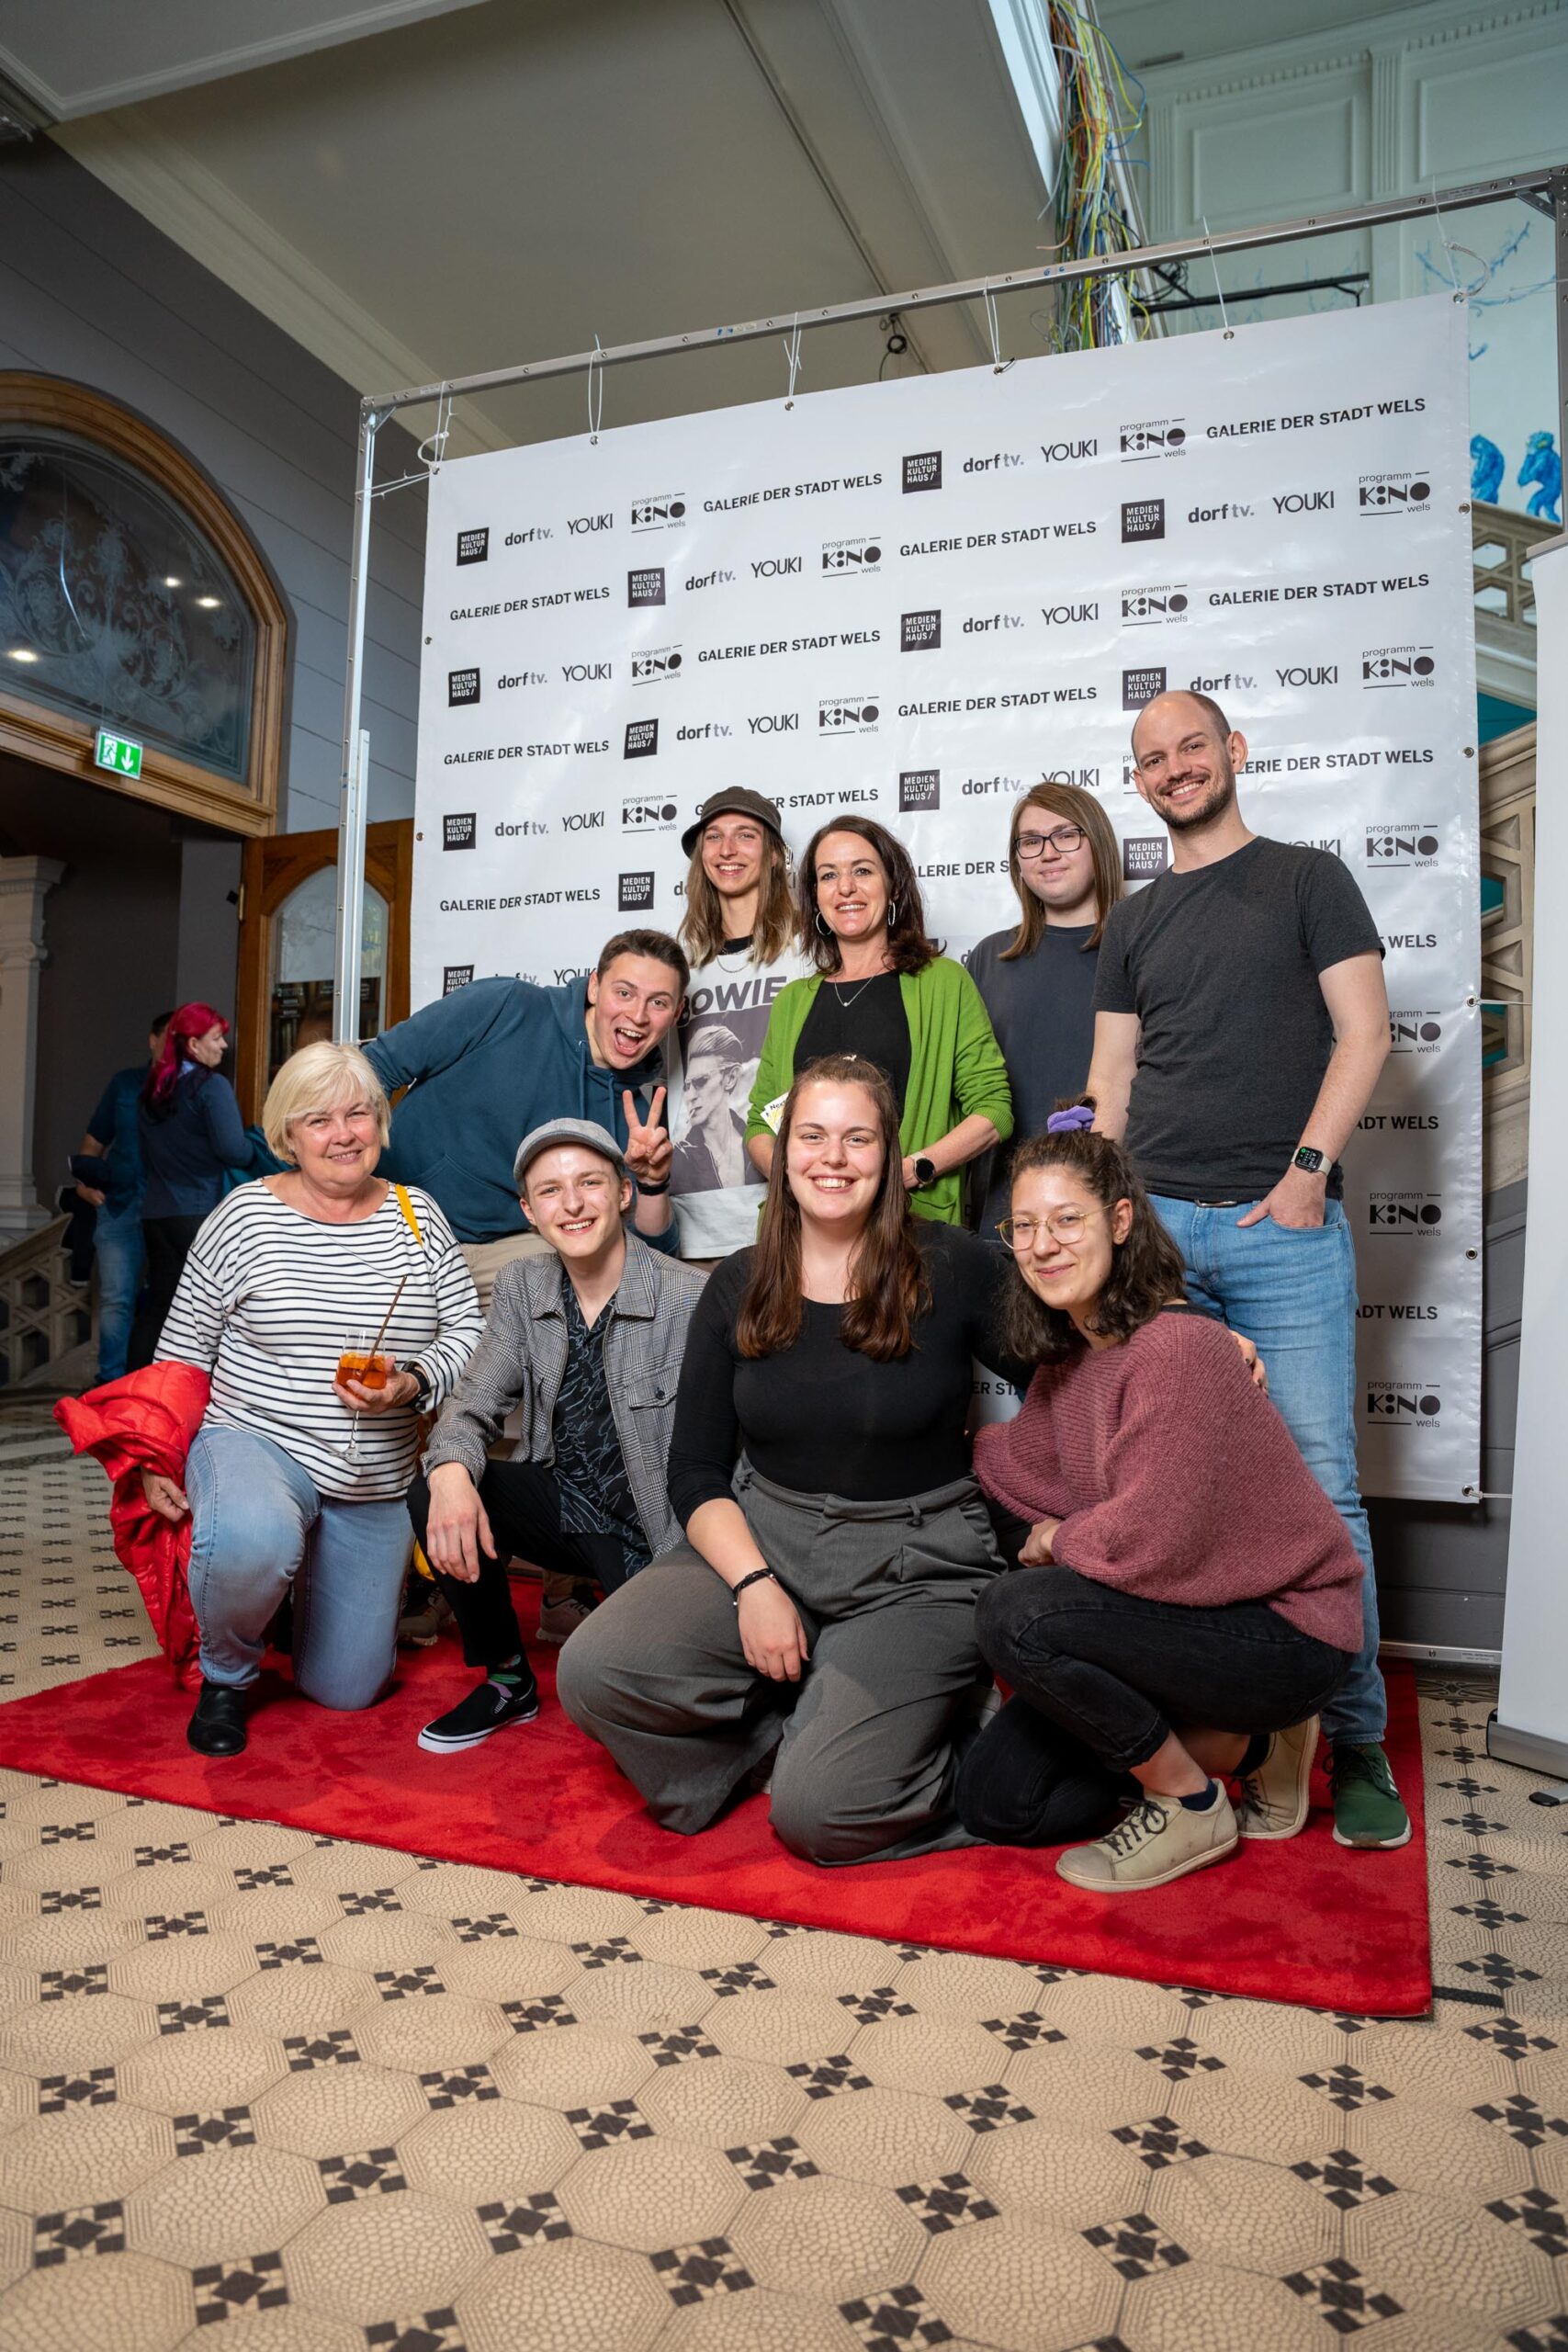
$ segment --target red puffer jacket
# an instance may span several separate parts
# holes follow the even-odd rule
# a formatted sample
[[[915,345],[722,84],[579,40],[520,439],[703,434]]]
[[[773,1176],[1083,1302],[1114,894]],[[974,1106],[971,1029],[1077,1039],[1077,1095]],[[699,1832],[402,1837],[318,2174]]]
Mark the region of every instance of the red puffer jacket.
[[[209,1395],[209,1374],[193,1366],[169,1361],[152,1365],[54,1407],[54,1416],[78,1453],[92,1453],[102,1463],[112,1483],[110,1515],[116,1555],[141,1589],[155,1634],[180,1686],[195,1690],[202,1680],[197,1655],[198,1635],[186,1583],[192,1526],[188,1515],[176,1525],[152,1510],[143,1496],[141,1474],[149,1470],[183,1484],[188,1449],[204,1416]]]

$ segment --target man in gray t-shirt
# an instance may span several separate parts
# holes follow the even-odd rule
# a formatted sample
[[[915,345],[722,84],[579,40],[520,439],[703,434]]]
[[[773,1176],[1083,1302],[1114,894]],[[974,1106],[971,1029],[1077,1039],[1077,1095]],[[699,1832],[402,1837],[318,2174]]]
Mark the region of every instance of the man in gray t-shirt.
[[[1357,1296],[1353,1245],[1342,1204],[1338,1156],[1364,1111],[1390,1046],[1380,938],[1356,882],[1332,854],[1251,834],[1236,805],[1235,777],[1247,748],[1217,705],[1199,693],[1166,693],[1146,707],[1133,730],[1139,791],[1171,832],[1172,868],[1111,911],[1098,963],[1094,1057],[1089,1082],[1100,1130],[1123,1138],[1185,1262],[1190,1300],[1257,1342],[1276,1403],[1315,1477],[1340,1511],[1363,1564],[1363,1650],[1323,1714],[1331,1747],[1337,1842],[1386,1849],[1408,1842],[1411,1827],[1382,1752],[1387,1702],[1378,1665],[1377,1595],[1367,1521],[1359,1488],[1353,1398]],[[1269,1759],[1243,1815],[1244,1834],[1270,1835]]]

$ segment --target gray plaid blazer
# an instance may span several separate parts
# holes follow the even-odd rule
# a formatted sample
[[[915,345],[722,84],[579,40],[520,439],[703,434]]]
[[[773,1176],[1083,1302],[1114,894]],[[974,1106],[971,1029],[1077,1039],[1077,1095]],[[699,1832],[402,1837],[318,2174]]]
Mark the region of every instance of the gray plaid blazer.
[[[434,1427],[422,1464],[427,1472],[446,1463],[461,1462],[478,1486],[484,1473],[489,1451],[515,1406],[524,1408],[523,1433],[513,1456],[545,1465],[554,1462],[554,1412],[568,1359],[567,1328],[559,1294],[561,1261],[554,1252],[513,1260],[499,1274],[481,1339]],[[639,1520],[654,1554],[683,1540],[667,1493],[667,1467],[679,1375],[690,1318],[706,1275],[653,1250],[629,1231],[622,1282],[609,1306],[604,1363],[610,1405]]]

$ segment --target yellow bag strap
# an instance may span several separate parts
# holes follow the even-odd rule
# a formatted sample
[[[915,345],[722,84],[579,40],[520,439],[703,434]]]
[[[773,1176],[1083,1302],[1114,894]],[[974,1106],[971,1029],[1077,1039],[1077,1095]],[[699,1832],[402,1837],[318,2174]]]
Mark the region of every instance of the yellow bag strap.
[[[407,1190],[401,1183],[394,1183],[392,1187],[401,1214],[421,1249],[424,1249],[424,1239]]]

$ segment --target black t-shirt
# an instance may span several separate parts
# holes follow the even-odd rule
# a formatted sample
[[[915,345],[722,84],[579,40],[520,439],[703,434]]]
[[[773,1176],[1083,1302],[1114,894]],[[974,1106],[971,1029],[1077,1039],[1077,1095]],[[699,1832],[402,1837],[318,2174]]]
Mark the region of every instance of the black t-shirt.
[[[1092,1055],[1095,980],[1099,951],[1087,948],[1093,926],[1046,926],[1032,954],[1004,961],[1001,953],[1014,934],[1003,930],[981,941],[964,959],[983,999],[1006,1061],[1014,1113],[1014,1138],[977,1161],[970,1199],[981,1202],[978,1230],[989,1239],[996,1222],[1010,1213],[1010,1170],[1016,1144],[1043,1133],[1047,1117],[1058,1100],[1083,1091]]]
[[[788,1489],[880,1501],[930,1491],[970,1475],[970,1450],[964,1432],[971,1402],[971,1360],[975,1356],[1010,1378],[1026,1382],[1032,1369],[1005,1359],[996,1327],[1000,1298],[1011,1268],[1009,1252],[951,1226],[921,1224],[917,1235],[926,1257],[933,1306],[915,1325],[915,1344],[906,1357],[881,1364],[842,1345],[840,1306],[807,1301],[800,1334],[790,1348],[761,1359],[741,1358],[735,1344],[736,1320],[754,1255],[748,1248],[716,1268],[693,1313],[681,1374],[669,1464],[669,1498],[683,1525],[701,1503],[730,1496],[733,1468],[742,1451],[757,1472]]]
[[[888,1078],[901,1117],[910,1071],[912,1045],[897,973],[886,973],[860,982],[823,979],[803,1025],[795,1046],[795,1071],[798,1075],[811,1060],[827,1055],[853,1054],[878,1065]]]
[[[1150,1191],[1185,1199],[1258,1200],[1279,1182],[1301,1140],[1333,1048],[1332,1023],[1318,983],[1321,972],[1355,955],[1381,953],[1380,936],[1357,883],[1332,853],[1258,837],[1222,862],[1186,873],[1170,872],[1111,909],[1099,958],[1095,1011],[1137,1016],[1142,1028],[1126,1136],[1127,1148]],[[1338,1197],[1343,1177],[1336,1163],[1329,1192]]]

